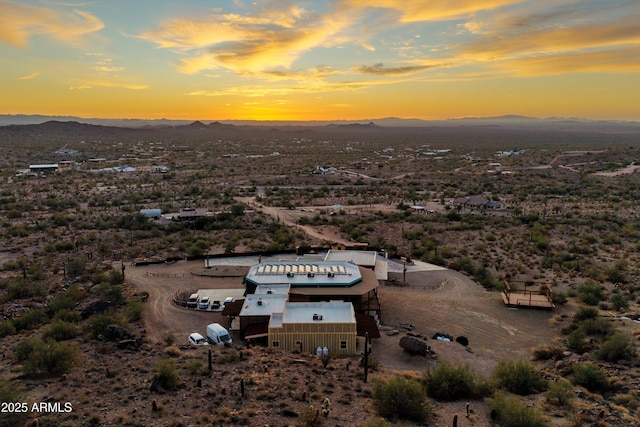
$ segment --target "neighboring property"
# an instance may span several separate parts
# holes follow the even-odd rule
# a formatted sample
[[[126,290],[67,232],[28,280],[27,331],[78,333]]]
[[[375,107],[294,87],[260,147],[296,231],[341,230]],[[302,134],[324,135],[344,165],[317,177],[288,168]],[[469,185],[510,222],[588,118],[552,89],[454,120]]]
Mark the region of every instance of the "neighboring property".
[[[285,304],[283,312],[272,314],[268,327],[268,346],[290,351],[296,350],[307,353],[313,353],[318,347],[327,348],[329,354],[346,355],[352,355],[356,353],[356,318],[352,304],[341,301],[330,301],[328,302],[296,303],[290,302]]]
[[[482,196],[469,196],[467,197],[460,197],[453,200],[453,206],[460,209],[463,208],[467,208],[471,210],[478,210],[482,211],[487,210],[493,210],[501,208],[501,203],[497,201],[487,199]]]
[[[194,220],[198,218],[206,216],[208,212],[206,208],[182,208],[179,213],[174,219],[176,219],[179,221],[189,221]]]
[[[37,173],[41,174],[49,172],[56,172],[60,166],[56,163],[52,164],[33,164],[29,166],[29,168],[30,172]]]
[[[138,212],[148,218],[155,219],[160,219],[161,217],[161,210],[159,209],[142,209]]]

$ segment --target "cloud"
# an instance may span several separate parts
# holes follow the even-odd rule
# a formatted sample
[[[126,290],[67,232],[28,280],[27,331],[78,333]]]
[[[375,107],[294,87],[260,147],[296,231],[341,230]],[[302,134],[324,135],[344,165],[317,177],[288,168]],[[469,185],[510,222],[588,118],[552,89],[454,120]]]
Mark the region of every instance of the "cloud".
[[[357,71],[363,74],[382,75],[404,75],[411,74],[431,69],[437,66],[433,65],[412,65],[396,67],[385,67],[383,63],[378,63],[371,66],[361,66],[356,68]]]
[[[131,90],[144,90],[149,89],[150,86],[145,84],[139,84],[123,82],[112,81],[106,80],[87,80],[78,85],[73,85],[68,88],[71,90],[79,90],[90,89],[94,87],[119,88]]]
[[[640,61],[636,58],[640,58],[640,46],[633,46],[624,48],[594,52],[585,52],[566,54],[561,54],[515,59],[504,65],[517,74],[523,76],[530,76],[560,74],[575,72],[612,72],[635,73],[640,72]]]
[[[186,74],[194,74],[204,70],[216,69],[221,67],[241,73],[251,73],[280,68],[289,68],[302,55],[313,48],[335,46],[354,39],[345,32],[352,24],[354,17],[340,14],[325,14],[309,13],[295,6],[291,6],[285,10],[260,8],[255,15],[219,14],[212,14],[206,17],[193,19],[177,18],[164,22],[156,28],[140,34],[139,38],[155,43],[161,48],[175,49],[189,55],[177,63],[178,69]]]
[[[494,9],[520,3],[524,0],[453,0],[449,1],[437,0],[405,0],[401,1],[393,0],[343,0],[340,5],[346,9],[365,9],[378,8],[391,10],[400,14],[399,20],[406,23],[411,22],[421,22],[450,20],[464,18],[479,12],[485,12]]]
[[[33,73],[16,78],[19,80],[31,80],[39,76],[40,74],[40,72],[33,72]]]
[[[26,47],[30,38],[36,35],[43,35],[68,44],[79,44],[86,35],[103,29],[104,25],[102,21],[88,12],[75,9],[71,12],[58,11],[53,9],[12,2],[5,0],[0,1],[0,41],[18,47]]]

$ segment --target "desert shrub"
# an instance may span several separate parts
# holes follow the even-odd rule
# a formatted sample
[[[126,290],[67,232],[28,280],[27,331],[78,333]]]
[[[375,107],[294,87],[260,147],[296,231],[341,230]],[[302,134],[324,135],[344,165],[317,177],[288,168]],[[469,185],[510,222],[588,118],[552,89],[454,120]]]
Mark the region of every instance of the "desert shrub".
[[[609,297],[609,302],[611,302],[617,311],[621,311],[628,310],[629,308],[629,299],[626,295],[619,293],[612,293]]]
[[[386,380],[381,378],[377,378],[372,381],[372,395],[378,414],[386,418],[399,419],[405,419],[418,422],[424,422],[431,416],[431,410],[427,403],[426,395],[421,384],[418,380],[409,378],[400,375],[396,375]]]
[[[223,359],[225,363],[235,363],[239,361],[240,357],[238,351],[234,349],[230,350],[224,354],[224,358]]]
[[[596,306],[604,297],[604,289],[602,285],[591,282],[586,282],[578,287],[577,290],[579,299],[585,304],[592,306]]]
[[[322,426],[324,419],[320,409],[316,408],[311,404],[304,409],[300,415],[298,420],[298,424],[302,427],[317,427]]]
[[[44,323],[47,318],[45,310],[41,309],[37,309],[25,313],[18,317],[13,319],[13,323],[17,331],[32,329]]]
[[[582,386],[592,392],[601,392],[606,390],[610,386],[605,371],[597,365],[592,363],[575,363],[573,370],[573,378],[572,380],[573,384]]]
[[[76,343],[63,343],[38,341],[34,344],[31,352],[25,362],[23,366],[24,373],[29,376],[50,375],[56,375],[69,372],[78,358],[78,351]]]
[[[181,356],[182,352],[179,347],[175,345],[170,345],[172,346],[165,347],[163,351],[163,353],[171,357],[172,357],[176,358]]]
[[[49,340],[60,341],[72,339],[79,335],[80,330],[78,326],[72,323],[67,322],[62,320],[56,320],[50,325],[43,335],[43,340]]]
[[[598,335],[603,336],[608,335],[612,333],[614,329],[611,321],[603,318],[599,318],[597,319],[587,319],[581,322],[580,323],[580,328],[588,335]]]
[[[577,353],[583,353],[589,350],[590,348],[589,344],[586,341],[586,334],[580,328],[570,333],[567,338],[567,345],[568,349]]]
[[[10,300],[26,298],[40,297],[46,295],[46,289],[42,283],[35,281],[24,279],[19,279],[11,280],[6,288],[7,294],[7,298]]]
[[[552,302],[557,305],[561,305],[567,303],[568,299],[567,298],[567,294],[562,292],[554,292],[552,296]]]
[[[139,301],[131,301],[126,305],[125,312],[126,316],[129,322],[133,322],[136,321],[141,320],[144,312],[144,304]]]
[[[7,380],[3,379],[0,382],[0,402],[6,403],[13,402],[25,402],[25,394],[18,388],[18,384],[13,384]],[[14,426],[27,425],[27,420],[29,417],[29,411],[22,412],[12,411],[4,411],[0,415],[0,425],[7,426]]]
[[[436,368],[428,368],[424,373],[423,378],[428,396],[440,401],[453,401],[461,399],[479,397],[477,382],[473,372],[468,365],[453,365],[446,362],[442,362]]]
[[[59,311],[66,310],[73,310],[75,305],[75,301],[72,295],[67,293],[57,294],[48,304],[48,314],[51,316],[55,316]]]
[[[585,320],[590,319],[594,319],[598,318],[600,313],[598,309],[594,307],[580,307],[576,312],[574,316],[574,319],[579,322]]]
[[[16,333],[16,329],[14,324],[13,321],[9,320],[5,320],[0,322],[0,338],[15,334]]]
[[[545,393],[545,397],[547,402],[555,405],[562,406],[569,404],[571,400],[574,396],[574,392],[572,387],[570,383],[564,380],[560,380],[557,382],[550,382],[548,390]]]
[[[505,389],[515,394],[526,395],[536,393],[543,391],[547,388],[547,382],[542,378],[540,374],[528,361],[521,360],[515,361],[503,361],[498,363],[493,373],[494,378],[498,387]]]
[[[488,408],[491,412],[495,412],[498,422],[501,427],[544,427],[549,424],[540,411],[533,407],[529,407],[517,397],[507,396],[502,393],[496,393],[493,398],[489,400]]]
[[[113,312],[106,312],[93,315],[86,320],[85,326],[85,330],[89,333],[92,338],[97,339],[99,335],[103,334],[107,326],[111,324],[118,324],[125,327],[125,323],[121,317],[117,314]]]
[[[616,362],[620,360],[632,360],[636,358],[636,352],[631,338],[624,334],[620,333],[616,333],[605,341],[597,351],[595,356],[599,359],[611,362]]]
[[[38,341],[39,340],[33,339],[27,339],[19,342],[14,349],[14,353],[16,358],[18,362],[22,362],[28,359]]]
[[[155,368],[155,372],[156,372],[158,376],[158,380],[161,386],[166,389],[171,389],[177,387],[179,384],[179,378],[178,374],[176,370],[176,364],[174,360],[168,359],[163,359],[158,362]]]
[[[201,360],[193,359],[188,362],[186,366],[188,371],[192,374],[194,375],[198,373],[202,368],[202,364]]]
[[[80,313],[74,310],[70,309],[64,309],[57,311],[54,317],[54,320],[61,320],[67,322],[77,323],[81,321],[82,317]]]
[[[563,349],[559,347],[555,346],[546,345],[542,345],[542,346],[532,349],[532,360],[544,360],[557,359],[563,354]]]

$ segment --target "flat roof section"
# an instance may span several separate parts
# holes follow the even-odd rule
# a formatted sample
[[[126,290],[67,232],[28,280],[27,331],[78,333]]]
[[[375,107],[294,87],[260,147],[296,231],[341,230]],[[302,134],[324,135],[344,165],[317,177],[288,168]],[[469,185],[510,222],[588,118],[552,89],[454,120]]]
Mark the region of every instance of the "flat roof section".
[[[361,266],[373,268],[376,267],[377,252],[373,251],[342,250],[329,250],[325,257],[325,261],[332,262],[347,262]]]
[[[354,309],[352,304],[348,302],[338,301],[330,301],[328,302],[312,302],[306,303],[302,302],[290,303],[286,303],[281,322],[288,324],[311,323],[355,323],[356,321]]]
[[[283,312],[288,295],[275,295],[277,294],[262,295],[250,294],[246,296],[244,304],[240,312],[240,317],[249,316],[269,316],[273,313],[279,313]]]
[[[299,287],[350,287],[360,282],[362,277],[358,266],[346,262],[306,261],[273,261],[260,263],[251,267],[246,277],[247,281],[256,285],[282,284],[289,283],[292,288]]]
[[[288,295],[290,290],[290,284],[286,283],[287,284],[283,284],[261,285],[257,286],[254,295],[268,295],[272,294],[281,295]]]

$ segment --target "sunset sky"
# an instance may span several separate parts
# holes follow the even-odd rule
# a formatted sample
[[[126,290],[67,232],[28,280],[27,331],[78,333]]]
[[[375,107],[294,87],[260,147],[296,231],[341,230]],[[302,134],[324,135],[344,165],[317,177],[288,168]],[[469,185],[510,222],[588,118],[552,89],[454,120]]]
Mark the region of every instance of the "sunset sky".
[[[433,119],[514,114],[538,117],[575,117],[597,119],[640,120],[640,0],[362,0],[310,1],[188,0],[14,1],[0,0],[0,114],[70,115],[91,118],[125,118],[298,120],[369,119],[392,117]]]

